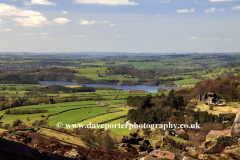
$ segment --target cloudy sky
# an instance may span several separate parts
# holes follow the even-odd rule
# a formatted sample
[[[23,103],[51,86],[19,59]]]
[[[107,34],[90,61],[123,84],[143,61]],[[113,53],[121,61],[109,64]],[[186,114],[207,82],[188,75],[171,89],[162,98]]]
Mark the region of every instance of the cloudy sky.
[[[83,52],[90,51],[113,52],[134,52],[138,53],[147,52],[168,53],[175,52],[181,53],[188,52],[197,52],[201,53],[210,52],[240,52],[240,0],[0,0],[0,52]]]

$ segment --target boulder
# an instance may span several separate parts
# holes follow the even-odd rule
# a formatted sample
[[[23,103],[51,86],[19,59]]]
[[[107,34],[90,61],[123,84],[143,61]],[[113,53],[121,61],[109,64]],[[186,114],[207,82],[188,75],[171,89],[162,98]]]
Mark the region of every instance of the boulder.
[[[138,144],[140,143],[134,138],[136,137],[126,136],[122,136],[121,142],[124,143]]]
[[[240,159],[240,148],[237,148],[240,146],[236,147],[235,149],[228,149],[223,151],[223,154],[229,159]]]
[[[148,155],[149,154],[145,151],[141,152],[139,152],[139,155],[144,156]]]
[[[61,155],[61,151],[56,150],[57,151],[55,151],[51,154]]]
[[[226,129],[221,131],[215,130],[211,130],[206,137],[206,140],[211,139],[218,139],[216,138],[222,135],[227,136],[231,136],[231,126]]]
[[[220,135],[222,136],[217,137],[217,139],[212,141],[206,141],[203,143],[202,148],[201,154],[210,154],[221,153],[224,149],[226,146],[237,145],[238,143],[238,138],[236,137],[232,137],[226,136]]]
[[[236,115],[236,117],[232,126],[231,132],[231,136],[240,137],[240,109],[238,109]]]
[[[188,155],[193,157],[196,158],[198,157],[199,153],[199,151],[192,147],[191,146],[188,150]]]
[[[151,146],[149,140],[142,140],[144,141],[140,141],[139,143],[141,146],[142,150],[146,151],[147,150],[151,148]]]
[[[183,157],[183,159],[181,160],[197,160],[197,159],[190,157]]]
[[[122,150],[127,147],[132,147],[130,144],[126,143],[121,143],[119,147],[117,148],[120,150]]]
[[[77,150],[75,149],[73,149],[69,151],[64,154],[65,157],[73,158],[78,159],[83,159],[83,156],[79,154]]]
[[[136,145],[132,144],[131,146],[138,152],[147,151],[140,146],[141,145]]]
[[[141,150],[139,146],[139,148],[135,147],[134,147],[131,145],[127,143],[123,143],[117,148],[121,151],[126,152],[140,152]]]
[[[160,158],[149,156],[151,155],[148,155],[144,157],[139,160],[160,160]]]
[[[176,156],[175,154],[168,151],[156,150],[155,150],[151,152],[150,151],[149,155],[155,157],[160,158],[164,159],[163,158],[167,159],[174,160]]]
[[[214,154],[199,154],[198,159],[203,160],[216,160],[217,158],[218,157]]]

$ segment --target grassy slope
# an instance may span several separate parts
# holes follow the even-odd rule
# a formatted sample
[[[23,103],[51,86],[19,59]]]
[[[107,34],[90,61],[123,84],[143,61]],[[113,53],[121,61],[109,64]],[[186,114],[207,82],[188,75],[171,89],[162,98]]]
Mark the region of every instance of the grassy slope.
[[[236,113],[236,112],[238,108],[239,107],[231,106],[217,106],[213,107],[213,110],[210,110],[208,105],[200,103],[199,103],[195,110],[196,112],[198,109],[198,108],[202,111],[207,111],[209,113],[215,114],[215,115],[227,113]]]

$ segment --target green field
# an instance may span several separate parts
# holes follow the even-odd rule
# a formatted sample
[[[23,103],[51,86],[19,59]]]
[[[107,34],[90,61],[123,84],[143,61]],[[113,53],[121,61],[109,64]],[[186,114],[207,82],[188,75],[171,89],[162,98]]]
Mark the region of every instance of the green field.
[[[174,81],[175,83],[179,85],[190,84],[196,84],[198,82],[203,81],[199,79],[183,79],[185,80]]]
[[[91,121],[91,124],[98,124],[112,119],[122,116],[126,115],[128,111],[129,110],[123,107],[118,107],[120,108],[116,108],[116,110],[123,110],[123,111],[112,113],[107,114],[94,117],[83,121],[78,123],[79,124],[88,125]]]
[[[49,126],[56,126],[57,121],[58,122],[62,122],[64,124],[72,124],[81,121],[81,120],[96,116],[100,114],[102,114],[106,113],[106,108],[100,108],[97,107],[93,108],[85,108],[69,111],[53,116],[50,117],[47,122],[49,123]],[[116,111],[114,110],[109,110],[109,113],[114,112]]]

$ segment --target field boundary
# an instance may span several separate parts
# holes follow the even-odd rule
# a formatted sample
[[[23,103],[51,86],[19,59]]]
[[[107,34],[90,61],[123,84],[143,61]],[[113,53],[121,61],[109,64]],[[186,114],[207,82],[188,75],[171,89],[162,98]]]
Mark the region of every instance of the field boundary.
[[[62,113],[74,110],[86,108],[93,108],[98,107],[100,106],[95,106],[93,107],[83,107],[71,109],[62,111],[55,114],[51,114],[46,117],[45,120],[46,122],[50,116],[53,116],[58,115]]]
[[[86,120],[97,117],[103,115],[108,114],[112,114],[110,113],[102,113],[104,114],[100,114],[96,116],[87,118],[82,120],[78,122],[75,123],[79,123]],[[114,113],[124,111],[122,110],[117,110],[116,112],[112,112]]]

